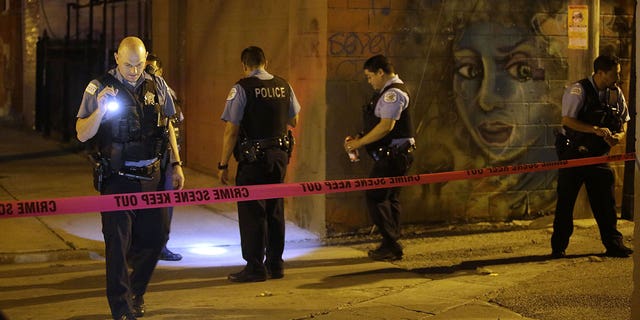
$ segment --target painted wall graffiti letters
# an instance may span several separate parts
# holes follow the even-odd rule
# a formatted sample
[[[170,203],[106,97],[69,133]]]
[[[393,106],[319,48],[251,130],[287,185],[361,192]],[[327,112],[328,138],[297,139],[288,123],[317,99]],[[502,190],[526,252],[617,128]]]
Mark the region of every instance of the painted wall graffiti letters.
[[[347,56],[345,57],[356,56],[361,57],[379,54],[390,55],[393,42],[392,34],[377,33],[338,32],[330,35],[328,41],[329,55],[332,56]]]

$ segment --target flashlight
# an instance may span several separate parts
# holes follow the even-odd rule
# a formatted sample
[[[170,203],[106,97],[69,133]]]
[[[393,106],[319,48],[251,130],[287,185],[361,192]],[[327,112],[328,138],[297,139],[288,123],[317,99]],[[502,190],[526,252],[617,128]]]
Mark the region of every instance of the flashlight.
[[[109,99],[109,100],[106,105],[108,111],[114,112],[118,110],[119,110],[120,106],[119,102],[115,99]]]
[[[109,89],[115,94],[111,96],[107,96],[106,105],[107,111],[114,112],[118,111],[120,109],[120,105],[118,101],[115,96],[116,95],[118,90],[113,88],[113,86],[107,86],[106,90],[107,89]]]

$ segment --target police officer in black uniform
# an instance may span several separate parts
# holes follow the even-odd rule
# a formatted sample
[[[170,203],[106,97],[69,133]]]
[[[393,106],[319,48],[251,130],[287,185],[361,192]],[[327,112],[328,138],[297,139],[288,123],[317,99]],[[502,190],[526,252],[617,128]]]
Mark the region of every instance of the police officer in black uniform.
[[[296,127],[300,106],[291,87],[286,80],[268,73],[265,69],[266,59],[263,50],[252,45],[241,52],[241,61],[245,76],[234,85],[229,93],[221,119],[226,122],[218,175],[223,184],[229,183],[228,164],[232,153],[238,162],[236,177],[236,185],[249,185],[283,183],[288,162],[293,146],[293,138],[287,127]],[[242,271],[228,275],[228,279],[233,282],[251,282],[264,281],[268,278],[276,279],[284,277],[283,256],[285,236],[284,199],[279,198],[262,200],[238,202],[238,216],[241,241],[242,255],[247,264]]]
[[[556,138],[556,150],[560,160],[608,155],[611,147],[616,145],[624,138],[629,117],[627,105],[620,88],[616,86],[621,68],[617,56],[602,55],[594,60],[594,72],[591,77],[580,80],[566,89],[562,102],[562,128]],[[576,199],[581,187],[585,185],[591,207],[600,231],[601,240],[605,247],[607,256],[620,257],[628,257],[633,251],[622,243],[622,234],[616,229],[617,217],[614,190],[614,174],[608,162],[585,166],[560,169],[558,173],[557,192],[557,203],[551,241],[553,258],[563,258],[573,230],[573,212]]]
[[[185,182],[172,125],[166,120],[175,113],[174,105],[163,79],[159,77],[154,78],[143,72],[147,53],[143,43],[138,37],[127,37],[121,41],[118,50],[114,55],[117,66],[101,77],[90,82],[86,88],[77,116],[76,130],[78,139],[83,142],[88,141],[95,146],[98,152],[95,158],[94,184],[101,194],[118,194],[162,190],[160,161],[167,149],[167,142],[172,146],[172,163],[175,167],[173,179],[180,190]],[[157,263],[160,252],[167,242],[169,229],[166,208],[112,211],[101,213],[106,256],[107,296],[113,319],[135,319],[144,315],[145,309],[143,296]]]
[[[410,100],[408,92],[403,82],[395,72],[394,67],[384,55],[377,55],[368,59],[364,65],[364,73],[370,85],[377,91],[363,109],[364,127],[364,133],[355,138],[350,136],[345,139],[344,147],[347,152],[351,152],[362,146],[366,148],[367,152],[375,162],[370,174],[371,178],[399,176],[405,175],[413,162],[413,156],[412,152],[415,148],[414,132],[408,107]],[[382,236],[382,242],[378,248],[367,253],[372,260],[400,260],[404,254],[402,248],[398,241],[401,236],[400,216],[401,212],[401,206],[399,200],[400,188],[387,188],[385,189],[374,189],[366,191],[366,200],[370,217]]]

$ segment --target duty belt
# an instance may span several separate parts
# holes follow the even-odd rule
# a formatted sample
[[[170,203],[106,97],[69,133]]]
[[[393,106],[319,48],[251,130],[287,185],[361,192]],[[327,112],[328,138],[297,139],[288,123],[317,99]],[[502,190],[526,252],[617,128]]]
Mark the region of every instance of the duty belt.
[[[287,135],[282,137],[271,138],[265,139],[257,139],[245,140],[239,143],[238,148],[239,153],[238,156],[239,157],[238,161],[251,162],[261,159],[264,155],[264,150],[275,148],[279,148],[288,152],[290,151],[293,145],[291,140]]]
[[[117,174],[123,176],[130,178],[138,179],[143,180],[152,180],[153,173],[160,171],[160,160],[157,160],[147,166],[140,167],[128,166],[123,166]]]
[[[258,149],[282,148],[288,148],[289,144],[288,138],[284,137],[279,137],[277,138],[261,139],[247,140],[246,143],[254,146]]]
[[[415,144],[413,144],[408,141],[398,145],[391,146],[381,147],[371,152],[372,158],[376,161],[386,158],[392,158],[397,156],[401,154],[407,154],[413,152],[416,148]]]

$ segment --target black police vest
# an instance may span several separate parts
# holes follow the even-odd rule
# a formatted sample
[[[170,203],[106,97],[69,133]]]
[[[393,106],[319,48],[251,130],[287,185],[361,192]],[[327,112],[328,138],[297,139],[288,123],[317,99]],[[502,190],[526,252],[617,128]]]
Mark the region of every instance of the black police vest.
[[[589,79],[586,78],[578,81],[585,91],[585,100],[581,109],[578,113],[577,119],[593,126],[604,127],[608,128],[613,133],[620,132],[623,123],[622,112],[616,101],[614,106],[600,101],[598,92]],[[609,152],[610,146],[605,142],[603,138],[591,133],[579,132],[565,126],[564,128],[567,136],[578,149],[590,156],[598,156],[603,155]]]
[[[148,79],[132,93],[118,80],[108,73],[97,80],[105,86],[112,86],[117,89],[118,93],[115,97],[120,107],[115,111],[107,111],[108,118],[100,127],[96,135],[97,141],[97,147],[103,156],[111,159],[111,166],[117,171],[125,161],[137,161],[160,157],[165,150],[168,140],[165,117],[158,102],[155,82]]]
[[[253,140],[258,139],[264,139],[278,137],[283,137],[286,133],[289,116],[289,112],[291,93],[289,85],[284,79],[274,76],[274,78],[269,80],[262,80],[255,77],[249,77],[241,79],[237,82],[245,91],[247,100],[242,121],[240,125],[241,129],[241,139]]]
[[[393,139],[406,138],[410,138],[414,136],[414,133],[408,105],[402,112],[399,120],[395,124],[393,130],[381,139],[365,146],[368,153],[375,151],[379,148],[389,146]],[[381,92],[374,94],[369,103],[363,107],[363,112],[364,132],[365,134],[372,130],[381,120],[380,118],[375,115],[375,108],[378,101],[383,96],[386,91],[392,88],[398,89],[408,94],[408,92],[404,84],[400,83],[393,83],[382,90]]]

